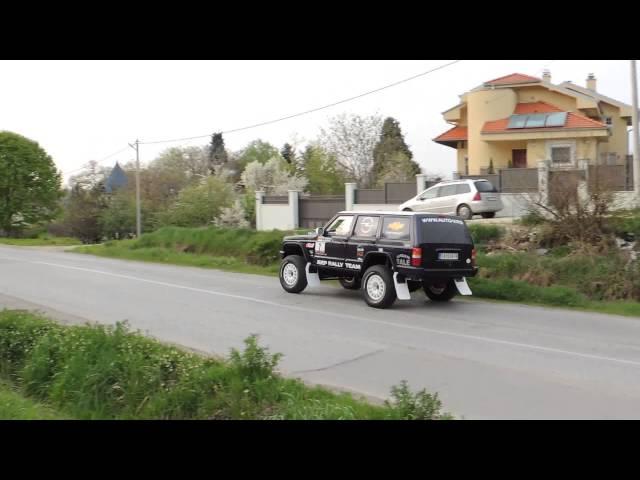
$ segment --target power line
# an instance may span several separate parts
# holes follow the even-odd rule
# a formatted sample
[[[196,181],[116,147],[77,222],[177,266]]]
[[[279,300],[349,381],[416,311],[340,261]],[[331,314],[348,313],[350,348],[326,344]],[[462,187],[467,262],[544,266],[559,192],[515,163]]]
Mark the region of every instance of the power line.
[[[228,134],[250,129],[275,123],[312,113],[364,97],[418,78],[453,65],[462,60],[456,60],[446,64],[384,86],[367,92],[315,108],[294,114],[263,122],[233,129],[221,132],[223,134]],[[144,142],[139,142],[142,144],[152,144],[167,143],[211,137],[211,133],[206,135],[180,138],[167,140],[163,140]]]
[[[106,160],[128,149],[129,147],[127,146],[101,159],[96,161],[96,163],[101,163]],[[65,175],[84,169],[88,166],[86,164],[82,166],[73,170],[62,172],[64,176]]]

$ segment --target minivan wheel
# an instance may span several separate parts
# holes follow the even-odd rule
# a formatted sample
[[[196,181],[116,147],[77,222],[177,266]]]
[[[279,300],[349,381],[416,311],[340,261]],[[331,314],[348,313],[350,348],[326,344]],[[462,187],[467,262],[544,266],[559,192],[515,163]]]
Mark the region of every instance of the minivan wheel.
[[[423,282],[423,288],[426,295],[430,300],[438,302],[445,302],[451,300],[458,292],[453,280],[442,280],[444,281]]]
[[[496,213],[494,212],[486,212],[481,214],[482,218],[488,219],[493,218],[495,217]]]
[[[355,276],[354,277],[348,278],[339,278],[339,282],[342,286],[343,288],[351,290],[355,290],[360,289],[361,285],[361,279]]]
[[[458,207],[457,211],[457,215],[462,218],[466,220],[470,220],[471,219],[473,215],[472,211],[469,206],[468,206],[464,204]]]
[[[301,255],[289,255],[282,261],[279,274],[280,283],[284,290],[290,293],[299,293],[307,287],[306,270],[305,272],[306,261]]]
[[[382,265],[375,265],[366,270],[362,280],[362,288],[364,299],[369,306],[376,308],[388,308],[394,303],[397,297],[391,271],[386,267]]]

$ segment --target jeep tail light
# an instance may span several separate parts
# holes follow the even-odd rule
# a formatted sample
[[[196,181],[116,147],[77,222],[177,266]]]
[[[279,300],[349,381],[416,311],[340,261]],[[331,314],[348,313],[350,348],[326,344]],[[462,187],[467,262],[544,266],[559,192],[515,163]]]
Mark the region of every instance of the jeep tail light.
[[[422,260],[422,248],[418,247],[414,247],[412,250],[411,263],[412,266],[417,267],[421,266]]]
[[[471,252],[471,263],[475,268],[476,262],[476,257],[477,253],[475,248],[473,248]]]
[[[474,196],[472,200],[475,201],[481,201],[481,196],[480,192],[476,192],[476,194]]]

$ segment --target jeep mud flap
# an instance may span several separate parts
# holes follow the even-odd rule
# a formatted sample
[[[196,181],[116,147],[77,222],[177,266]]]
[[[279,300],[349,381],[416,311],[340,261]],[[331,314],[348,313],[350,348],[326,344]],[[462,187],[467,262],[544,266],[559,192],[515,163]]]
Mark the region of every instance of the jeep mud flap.
[[[308,286],[312,287],[316,287],[320,285],[319,273],[311,273],[310,270],[311,263],[307,263],[305,269]]]
[[[472,295],[472,291],[470,289],[466,280],[467,279],[463,277],[460,279],[454,279],[455,284],[460,294],[465,296]]]
[[[406,279],[404,283],[399,283],[397,278],[398,276],[398,272],[395,272],[393,276],[396,293],[398,300],[410,300],[411,298]]]

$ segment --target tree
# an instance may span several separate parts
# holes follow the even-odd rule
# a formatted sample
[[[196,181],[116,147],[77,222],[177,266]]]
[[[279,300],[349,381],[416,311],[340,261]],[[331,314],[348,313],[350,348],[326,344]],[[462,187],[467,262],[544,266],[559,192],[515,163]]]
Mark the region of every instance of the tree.
[[[227,152],[225,148],[224,141],[221,133],[214,133],[211,138],[211,142],[209,148],[209,171],[213,174],[215,166],[221,166],[226,164],[228,160],[228,156]]]
[[[121,239],[133,234],[136,232],[136,209],[135,198],[126,191],[120,191],[107,199],[104,209],[100,212],[99,219],[100,229],[103,236],[107,238],[116,238]],[[149,216],[144,211],[142,217],[148,225]]]
[[[373,155],[374,159],[373,172],[375,184],[379,185],[383,183],[381,179],[385,176],[394,175],[391,171],[394,168],[404,168],[403,172],[396,176],[407,178],[414,178],[416,174],[420,173],[420,168],[418,164],[412,160],[413,155],[405,141],[398,121],[391,117],[387,117],[383,124],[379,139],[374,149]],[[402,154],[405,160],[401,162],[397,162],[391,167],[392,157],[398,153]]]
[[[15,235],[28,226],[37,223],[51,220],[55,217],[59,200],[62,194],[61,189],[61,177],[52,159],[39,144],[27,138],[12,132],[2,131],[0,135],[0,228],[6,235]]]
[[[150,164],[148,168],[154,170],[170,171],[183,177],[187,180],[197,177],[205,176],[209,174],[209,164],[206,147],[201,147],[194,146],[190,147],[172,147],[165,150],[154,160]]]
[[[326,153],[319,145],[309,145],[306,149],[303,155],[302,162],[304,174],[308,181],[307,189],[310,193],[317,194],[339,194],[344,192],[345,175],[342,169],[338,164],[336,158]]]
[[[259,161],[250,162],[247,166],[242,174],[242,181],[250,194],[255,192],[261,190],[273,195],[286,195],[289,190],[303,190],[307,184],[307,179],[295,176],[289,170],[288,166],[284,160],[279,157],[274,157],[262,165]]]
[[[238,165],[241,171],[250,163],[256,161],[262,164],[264,164],[272,158],[276,157],[280,158],[280,153],[276,147],[267,142],[258,139],[249,143],[237,156]]]
[[[328,129],[321,129],[320,144],[327,152],[335,157],[350,179],[359,183],[361,188],[367,188],[373,184],[373,152],[382,128],[382,119],[379,115],[365,116],[341,114],[330,119]]]
[[[220,213],[222,208],[230,206],[235,199],[232,186],[214,175],[202,179],[199,184],[184,188],[178,195],[175,201],[167,211],[161,212],[157,216],[159,224],[192,227],[210,225]]]
[[[401,152],[396,152],[387,158],[385,167],[382,171],[380,176],[378,179],[378,185],[384,185],[384,183],[397,182],[411,182],[415,180],[415,175],[413,167],[415,163],[405,154]]]
[[[296,158],[296,154],[294,149],[289,143],[285,143],[280,153],[281,153],[282,158],[291,166],[295,165]]]
[[[66,207],[63,222],[71,235],[79,239],[85,243],[94,243],[99,242],[102,238],[102,228],[100,222],[100,217],[102,212],[106,206],[103,184],[99,183],[88,188],[77,182],[71,189],[71,193]]]
[[[239,199],[237,199],[231,207],[226,207],[222,208],[220,215],[214,220],[214,224],[218,227],[227,228],[249,228],[250,223],[246,218],[245,211]]]

